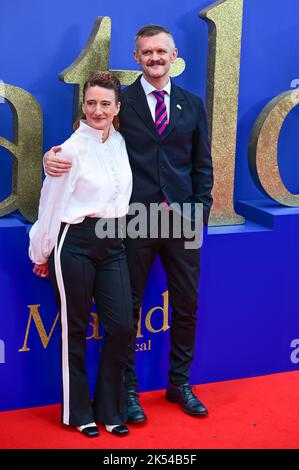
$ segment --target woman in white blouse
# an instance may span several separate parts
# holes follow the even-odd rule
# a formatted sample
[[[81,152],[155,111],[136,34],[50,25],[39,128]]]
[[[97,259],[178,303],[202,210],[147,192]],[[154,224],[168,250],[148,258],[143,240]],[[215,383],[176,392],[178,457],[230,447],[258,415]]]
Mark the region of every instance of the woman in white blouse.
[[[124,140],[112,125],[120,109],[120,82],[109,72],[96,73],[83,87],[83,109],[86,119],[66,142],[62,145],[61,156],[72,161],[71,170],[60,178],[47,176],[42,187],[38,220],[31,228],[29,255],[34,264],[34,272],[43,278],[50,275],[61,314],[62,338],[62,380],[63,384],[62,423],[75,427],[89,438],[99,435],[97,422],[105,424],[108,431],[120,436],[126,435],[129,431],[125,425],[127,414],[123,375],[133,328],[130,284],[126,258],[121,237],[116,233],[108,238],[97,238],[96,225],[99,219],[118,220],[127,214],[132,188],[132,177]],[[105,331],[98,377],[94,399],[91,403],[85,365],[86,337],[89,321],[92,296],[94,296],[101,323]]]

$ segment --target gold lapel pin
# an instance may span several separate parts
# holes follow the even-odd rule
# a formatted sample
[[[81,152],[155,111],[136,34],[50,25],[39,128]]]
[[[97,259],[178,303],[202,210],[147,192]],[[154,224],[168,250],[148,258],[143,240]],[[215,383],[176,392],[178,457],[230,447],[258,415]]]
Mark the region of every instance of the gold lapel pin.
[[[178,103],[176,107],[181,110],[182,109],[180,105]]]

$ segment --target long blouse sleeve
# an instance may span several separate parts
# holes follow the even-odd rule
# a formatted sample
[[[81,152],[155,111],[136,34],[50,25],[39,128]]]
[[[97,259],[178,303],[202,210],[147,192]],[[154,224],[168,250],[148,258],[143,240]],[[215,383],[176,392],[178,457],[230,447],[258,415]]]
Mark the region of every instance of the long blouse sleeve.
[[[57,240],[60,228],[62,215],[66,207],[71,194],[75,187],[76,175],[78,171],[79,161],[76,150],[70,138],[62,146],[62,150],[57,155],[72,161],[72,166],[69,172],[59,177],[52,177],[47,175],[43,183],[40,200],[38,214],[38,219],[31,228],[29,235],[30,240],[29,251],[29,256],[32,261],[37,264],[42,264],[46,263],[54,247]]]

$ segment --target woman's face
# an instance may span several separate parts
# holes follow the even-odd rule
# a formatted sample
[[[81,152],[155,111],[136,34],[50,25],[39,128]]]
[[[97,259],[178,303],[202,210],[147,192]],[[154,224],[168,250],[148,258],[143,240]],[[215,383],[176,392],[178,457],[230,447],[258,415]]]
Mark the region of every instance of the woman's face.
[[[120,103],[116,101],[115,91],[110,89],[103,88],[99,86],[92,86],[87,89],[85,95],[85,99],[83,104],[82,109],[86,117],[88,125],[98,130],[108,130],[113,121],[113,118],[118,114],[120,107]]]

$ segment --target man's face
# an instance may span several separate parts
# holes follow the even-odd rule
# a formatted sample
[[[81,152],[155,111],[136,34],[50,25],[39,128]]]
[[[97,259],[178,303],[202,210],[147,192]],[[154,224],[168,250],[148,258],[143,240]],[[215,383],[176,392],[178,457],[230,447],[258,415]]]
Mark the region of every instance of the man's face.
[[[170,64],[176,60],[178,53],[177,49],[173,47],[171,39],[166,33],[162,32],[156,35],[148,37],[141,37],[138,41],[138,50],[134,51],[134,57],[137,63],[141,65],[144,77],[149,81],[152,79],[168,78],[169,74]]]

